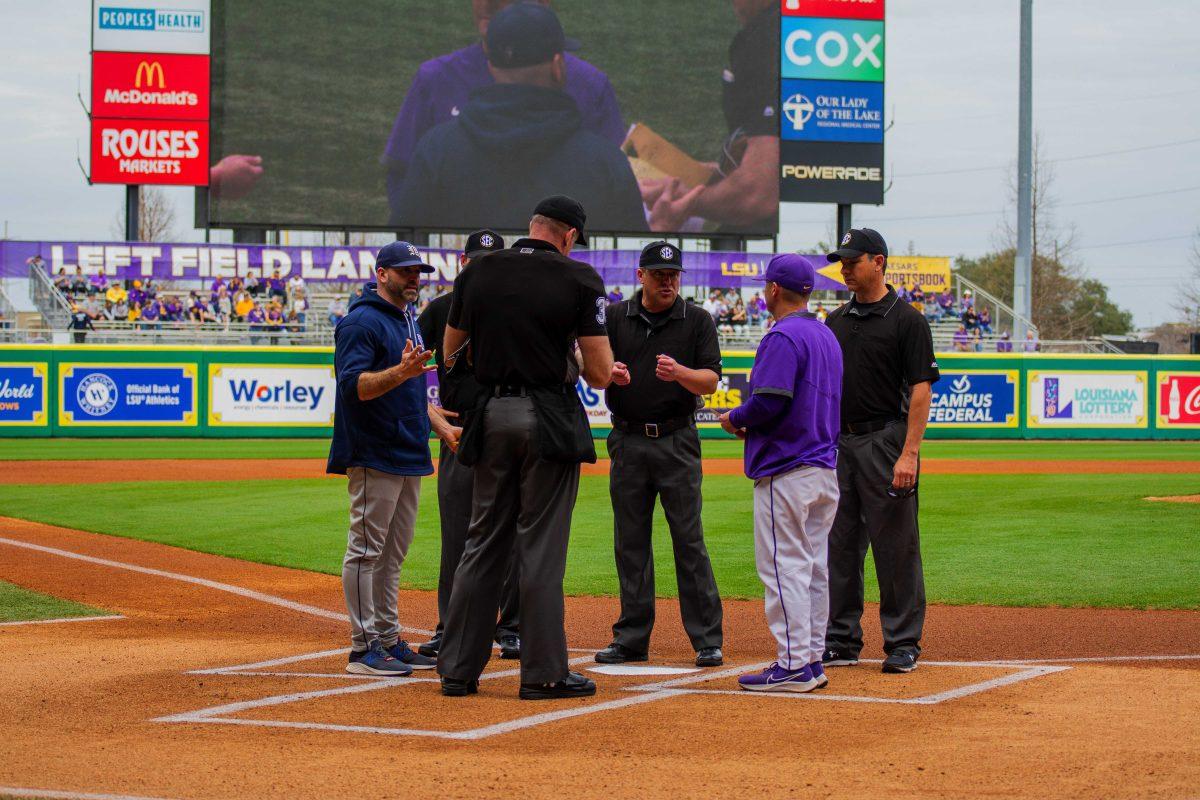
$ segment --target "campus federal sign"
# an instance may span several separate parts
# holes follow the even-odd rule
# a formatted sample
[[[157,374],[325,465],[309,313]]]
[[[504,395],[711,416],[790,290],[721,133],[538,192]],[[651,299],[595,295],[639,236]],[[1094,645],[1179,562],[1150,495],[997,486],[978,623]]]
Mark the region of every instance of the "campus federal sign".
[[[1015,428],[1019,425],[1018,407],[1019,371],[1014,369],[996,370],[942,371],[940,380],[933,385],[929,422],[930,427],[959,428]]]

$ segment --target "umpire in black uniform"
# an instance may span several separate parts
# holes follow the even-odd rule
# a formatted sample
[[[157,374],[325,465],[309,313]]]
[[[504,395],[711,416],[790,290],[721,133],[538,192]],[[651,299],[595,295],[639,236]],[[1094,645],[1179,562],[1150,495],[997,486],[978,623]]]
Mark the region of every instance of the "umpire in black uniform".
[[[863,642],[861,619],[864,599],[863,568],[868,543],[872,549],[880,591],[880,614],[886,655],[882,672],[905,673],[916,669],[925,614],[925,595],[918,529],[918,496],[919,451],[929,416],[932,386],[940,377],[928,324],[922,314],[901,300],[885,278],[888,250],[882,235],[871,229],[853,229],[846,233],[838,250],[827,255],[830,262],[841,262],[841,273],[854,298],[830,314],[827,321],[843,350],[844,374],[837,470],[840,494],[839,506],[829,538],[830,612],[823,663],[830,666],[856,665]]]
[[[529,237],[517,241],[511,248],[482,256],[457,278],[443,348],[454,354],[470,339],[477,380],[488,390],[480,406],[470,412],[457,457],[474,468],[474,497],[466,549],[457,570],[438,663],[443,695],[458,696],[474,693],[489,657],[504,569],[515,542],[519,574],[521,617],[521,699],[550,699],[594,695],[595,683],[568,669],[562,588],[572,513],[578,491],[581,462],[595,462],[596,455],[587,418],[567,367],[577,338],[583,377],[592,388],[604,388],[611,379],[613,363],[605,325],[607,304],[603,282],[593,267],[567,257],[576,242],[585,243],[585,209],[569,197],[555,196],[539,202],[529,226]]]
[[[464,550],[471,513],[473,470],[458,461],[453,447],[443,440],[440,447],[437,486],[441,532],[441,555],[438,588],[439,621],[432,639],[418,648],[420,655],[437,656],[440,647],[444,622],[447,615],[456,570]],[[418,319],[423,339],[434,351],[439,383],[439,398],[443,408],[458,415],[458,427],[464,423],[466,411],[474,406],[482,390],[465,358],[448,370],[442,345],[453,293],[445,293],[432,300]],[[505,578],[495,638],[500,647],[500,658],[518,659],[520,650],[518,621],[519,595],[515,566],[516,560],[512,559]],[[460,270],[468,267],[472,260],[493,251],[505,249],[503,238],[494,231],[485,229],[469,234],[460,261]]]
[[[679,298],[682,255],[676,246],[661,240],[646,246],[641,253],[637,275],[641,288],[629,300],[609,306],[607,324],[608,336],[614,354],[613,381],[605,396],[614,426],[607,443],[611,460],[610,490],[614,515],[614,544],[621,599],[621,615],[613,627],[614,641],[594,657],[600,664],[646,660],[655,616],[655,584],[651,538],[655,499],[660,498],[672,539],[683,624],[697,656],[697,666],[722,665],[722,606],[704,539],[701,517],[702,455],[694,416],[703,395],[715,392],[721,373],[721,356],[714,320],[704,309]]]

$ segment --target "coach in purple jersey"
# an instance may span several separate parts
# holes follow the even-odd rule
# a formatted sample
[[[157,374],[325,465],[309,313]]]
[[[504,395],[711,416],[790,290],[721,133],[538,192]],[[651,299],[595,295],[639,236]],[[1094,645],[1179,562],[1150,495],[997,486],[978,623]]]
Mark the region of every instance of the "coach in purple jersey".
[[[425,62],[419,67],[394,123],[382,160],[386,167],[389,203],[395,210],[406,172],[417,145],[423,135],[437,125],[457,117],[473,91],[494,84],[483,44],[491,18],[501,10],[512,4],[513,0],[473,0],[473,13],[480,40],[467,47]],[[564,90],[577,104],[584,128],[620,146],[624,141],[627,131],[612,85],[604,72],[581,59],[565,54],[567,78]],[[544,5],[549,5],[549,0],[539,0]]]
[[[838,504],[837,455],[842,379],[842,356],[836,337],[806,307],[815,282],[815,270],[803,256],[784,254],[773,258],[764,274],[766,304],[776,323],[759,344],[750,378],[750,401],[721,416],[722,428],[745,438],[745,472],[754,482],[754,522],[756,566],[765,588],[765,614],[777,644],[777,661],[763,671],[741,676],[739,686],[750,691],[808,692],[828,684],[821,662],[829,610],[827,542]]]

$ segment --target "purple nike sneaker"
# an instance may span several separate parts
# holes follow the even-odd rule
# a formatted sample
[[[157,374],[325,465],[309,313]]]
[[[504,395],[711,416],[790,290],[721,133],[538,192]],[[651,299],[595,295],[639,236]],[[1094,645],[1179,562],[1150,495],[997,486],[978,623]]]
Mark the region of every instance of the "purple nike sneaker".
[[[818,660],[808,665],[812,673],[813,677],[817,682],[816,688],[820,689],[828,685],[829,681],[825,673],[822,662]]]
[[[739,685],[743,690],[765,692],[784,692],[807,693],[818,687],[818,683],[808,665],[796,670],[786,670],[776,662],[761,672],[744,675],[738,678]]]

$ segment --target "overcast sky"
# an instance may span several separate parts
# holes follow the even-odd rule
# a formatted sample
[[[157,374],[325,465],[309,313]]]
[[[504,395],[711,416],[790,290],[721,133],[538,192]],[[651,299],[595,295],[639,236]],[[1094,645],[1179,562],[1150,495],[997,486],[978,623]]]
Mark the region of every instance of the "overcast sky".
[[[1189,255],[1200,212],[1200,3],[1177,0],[1035,0],[1035,126],[1056,175],[1057,221],[1076,227],[1077,258],[1144,327],[1169,319],[1172,290],[1190,271]],[[1018,0],[888,0],[887,106],[896,123],[887,135],[887,165],[895,180],[884,207],[855,207],[855,222],[879,228],[895,251],[934,255],[980,255],[994,246],[1009,200],[1008,186],[1016,152]],[[87,186],[76,162],[77,152],[87,162],[87,122],[75,92],[89,80],[89,6],[86,0],[0,0],[0,216],[11,239],[108,239],[123,203],[124,187]],[[781,247],[801,248],[830,237],[834,210],[831,206],[793,205],[784,208]],[[193,214],[191,189],[170,190],[184,228],[189,230]]]

